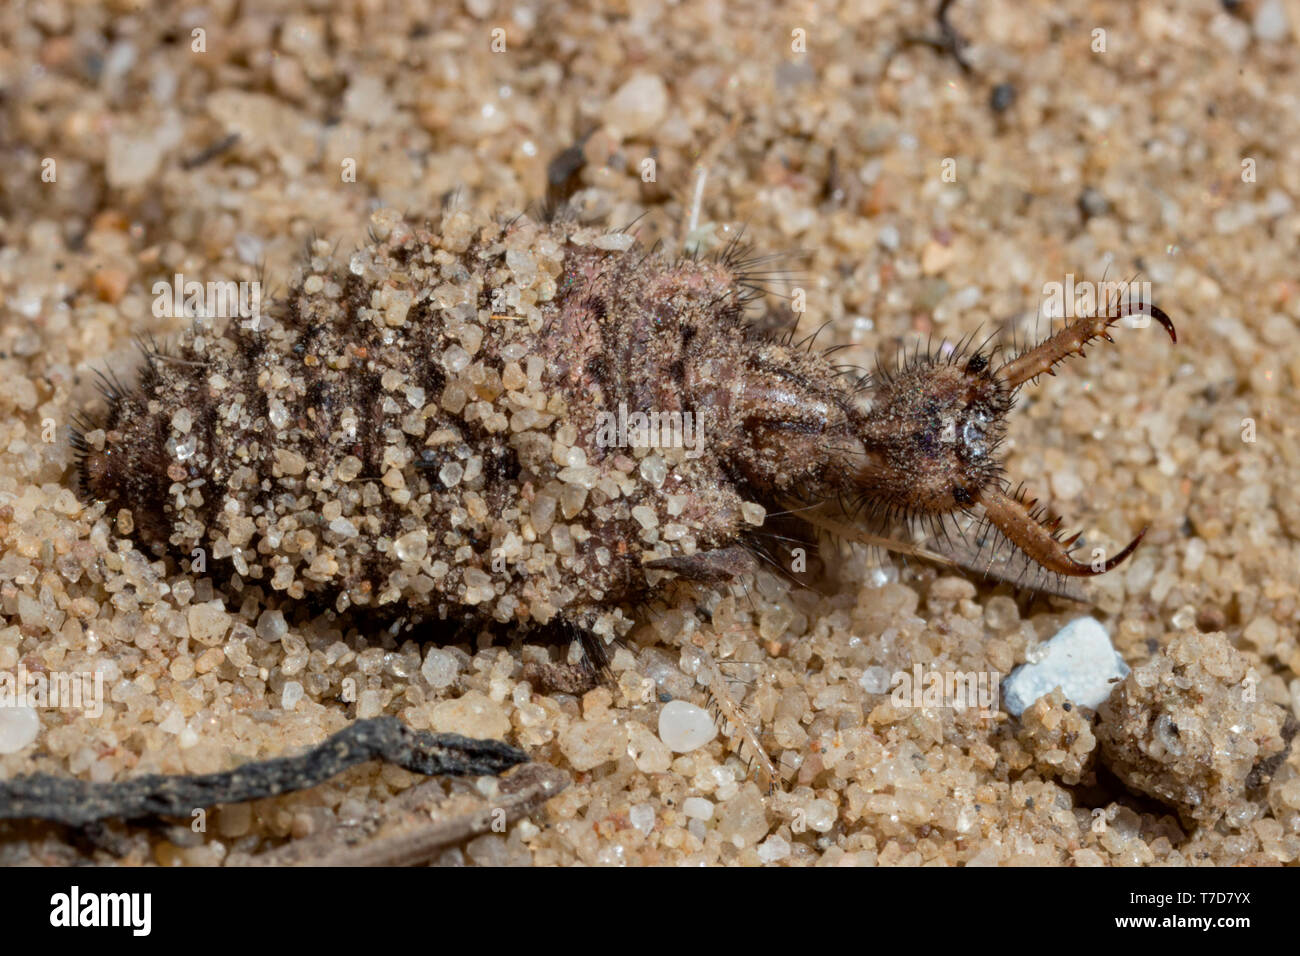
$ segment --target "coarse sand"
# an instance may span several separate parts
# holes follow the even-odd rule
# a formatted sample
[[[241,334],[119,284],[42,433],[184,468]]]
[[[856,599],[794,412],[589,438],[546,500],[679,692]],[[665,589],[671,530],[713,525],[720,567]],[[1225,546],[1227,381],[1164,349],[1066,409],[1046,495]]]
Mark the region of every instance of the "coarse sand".
[[[1295,275],[1300,125],[1294,2],[1150,4],[955,3],[947,17],[966,45],[946,48],[932,3],[548,3],[174,3],[49,1],[0,7],[0,672],[102,673],[102,714],[69,707],[0,712],[0,777],[40,771],[105,782],[147,773],[207,773],[314,745],[357,718],[393,714],[413,728],[506,739],[572,778],[566,789],[507,828],[445,845],[431,856],[442,864],[1115,865],[1287,864],[1300,858],[1300,760],[1285,747],[1300,698],[1300,501],[1295,488],[1300,455],[1300,292]],[[93,370],[131,375],[135,335],[169,341],[190,321],[155,311],[155,283],[253,279],[282,292],[312,239],[356,247],[380,207],[419,217],[449,201],[506,213],[537,207],[552,159],[573,145],[573,203],[590,222],[638,223],[640,240],[715,249],[742,225],[757,251],[787,254],[768,309],[853,365],[978,333],[1025,341],[1045,333],[1045,284],[1139,278],[1179,328],[1176,346],[1158,328],[1124,329],[1023,393],[1006,447],[1007,468],[1091,544],[1116,548],[1149,524],[1141,549],[1122,567],[1087,583],[1088,606],[842,542],[825,548],[815,589],[763,573],[744,590],[685,594],[638,612],[637,625],[613,650],[609,679],[580,697],[532,686],[525,668],[563,659],[565,648],[477,643],[438,647],[306,609],[251,585],[238,592],[135,549],[126,518],[77,500],[69,432],[74,413],[103,414]],[[406,770],[372,761],[307,791],[214,810],[206,828],[118,826],[94,849],[53,825],[0,822],[0,864],[81,861],[209,865],[241,863],[384,812],[427,783]],[[895,671],[1005,676],[1079,615],[1097,616],[1133,671],[1096,715],[1052,694],[1016,718],[999,708],[901,705],[891,693]],[[673,753],[659,736],[665,700],[710,705],[705,684],[719,672],[783,778],[769,797],[750,773],[753,757],[722,734],[688,753]],[[474,782],[436,783],[451,804],[478,800]]]

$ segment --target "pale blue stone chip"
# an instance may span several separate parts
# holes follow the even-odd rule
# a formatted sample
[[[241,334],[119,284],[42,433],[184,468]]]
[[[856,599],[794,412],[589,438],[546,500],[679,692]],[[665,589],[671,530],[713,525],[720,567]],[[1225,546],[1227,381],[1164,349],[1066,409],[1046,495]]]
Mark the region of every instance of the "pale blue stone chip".
[[[1077,705],[1095,709],[1111,694],[1116,682],[1127,675],[1130,669],[1114,648],[1104,627],[1092,617],[1082,617],[1071,622],[1053,637],[1038,648],[1038,659],[1017,668],[1003,681],[1002,692],[1006,711],[1017,716],[1039,699],[1059,686],[1068,700]]]

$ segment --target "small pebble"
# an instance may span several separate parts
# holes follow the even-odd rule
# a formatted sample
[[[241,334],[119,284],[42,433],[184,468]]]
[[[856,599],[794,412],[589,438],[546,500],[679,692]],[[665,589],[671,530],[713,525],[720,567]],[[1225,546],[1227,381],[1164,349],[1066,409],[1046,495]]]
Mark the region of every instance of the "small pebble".
[[[193,605],[188,609],[187,618],[190,637],[202,644],[213,645],[219,643],[230,626],[230,617],[220,599]]]
[[[14,754],[20,752],[34,742],[39,734],[41,726],[39,717],[35,709],[29,706],[0,706],[0,754]]]
[[[1284,40],[1290,33],[1291,29],[1285,5],[1281,0],[1263,0],[1256,9],[1252,25],[1256,38],[1266,42],[1276,42]]]
[[[606,123],[633,137],[652,132],[662,120],[668,105],[668,91],[662,79],[654,74],[639,72],[631,76],[606,103],[602,116]]]
[[[629,821],[634,827],[648,836],[654,828],[656,815],[654,808],[650,803],[634,805],[629,811]]]
[[[627,745],[627,730],[623,724],[613,719],[577,721],[569,725],[559,736],[559,748],[574,768],[580,771],[588,771],[625,754]]]
[[[716,805],[706,798],[698,797],[690,797],[683,802],[682,809],[684,814],[691,819],[706,821],[712,819]]]
[[[428,683],[437,690],[450,686],[456,680],[459,670],[458,662],[455,656],[444,650],[435,647],[429,650],[421,668],[421,674]]]
[[[287,711],[293,711],[304,694],[303,686],[299,683],[295,681],[290,681],[285,683],[282,691],[281,704],[282,708]]]
[[[790,856],[791,850],[790,843],[778,834],[773,834],[761,843],[757,849],[759,860],[764,863],[773,863],[786,858]]]
[[[434,732],[460,734],[471,738],[502,739],[510,730],[510,722],[501,706],[479,691],[471,691],[458,698],[443,701],[432,708],[430,724]]]
[[[713,717],[702,708],[684,701],[674,700],[665,705],[661,710],[658,727],[660,738],[669,748],[678,753],[688,753],[705,745],[715,738],[717,730]]]
[[[262,612],[257,621],[256,632],[262,639],[272,643],[278,641],[287,633],[288,627],[283,614],[280,610],[267,610]]]

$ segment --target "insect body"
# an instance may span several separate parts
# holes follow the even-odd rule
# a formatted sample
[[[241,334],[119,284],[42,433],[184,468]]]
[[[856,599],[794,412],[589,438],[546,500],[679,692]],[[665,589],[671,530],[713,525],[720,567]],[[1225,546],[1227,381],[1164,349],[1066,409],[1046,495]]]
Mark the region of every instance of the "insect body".
[[[1141,536],[1098,569],[1075,562],[1057,529],[1007,488],[996,452],[1017,389],[1106,331],[1125,311],[1073,324],[1004,365],[985,352],[915,363],[856,383],[836,371],[825,356],[755,335],[741,315],[754,290],[745,251],[733,245],[712,258],[675,260],[637,247],[632,236],[559,221],[502,223],[455,210],[434,229],[414,228],[391,214],[378,214],[371,242],[341,267],[318,243],[290,297],[253,327],[195,325],[171,356],[150,347],[136,389],[109,388],[110,408],[102,426],[77,436],[83,493],[132,512],[139,541],[187,559],[201,549],[242,579],[295,598],[326,597],[337,609],[397,607],[408,616],[494,620],[528,627],[558,622],[610,639],[631,625],[625,609],[647,598],[667,572],[694,580],[723,581],[747,568],[745,541],[783,501],[857,501],[880,515],[941,516],[978,508],[1014,546],[1047,571],[1077,576],[1111,568],[1131,553]],[[1149,311],[1174,336],[1167,316]]]

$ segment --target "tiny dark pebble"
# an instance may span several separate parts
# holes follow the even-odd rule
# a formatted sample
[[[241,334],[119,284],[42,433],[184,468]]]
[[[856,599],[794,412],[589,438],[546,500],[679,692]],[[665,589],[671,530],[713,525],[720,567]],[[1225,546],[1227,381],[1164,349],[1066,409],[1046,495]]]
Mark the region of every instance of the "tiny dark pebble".
[[[1078,205],[1085,218],[1101,217],[1108,214],[1110,210],[1110,205],[1107,199],[1097,189],[1087,186],[1081,193],[1078,199]]]
[[[999,83],[993,87],[990,96],[990,106],[995,113],[1003,113],[1013,105],[1017,97],[1016,87],[1010,83]]]

